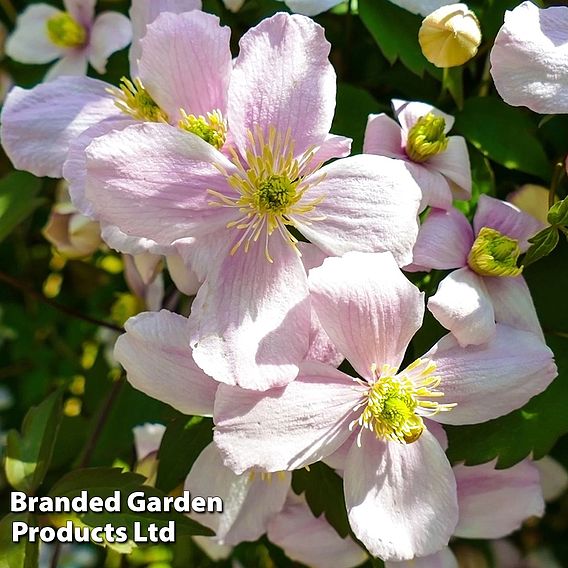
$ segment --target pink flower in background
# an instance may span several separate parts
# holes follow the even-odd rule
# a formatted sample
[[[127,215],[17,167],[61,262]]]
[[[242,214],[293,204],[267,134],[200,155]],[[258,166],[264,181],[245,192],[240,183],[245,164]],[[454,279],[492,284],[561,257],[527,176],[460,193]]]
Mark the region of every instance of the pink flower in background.
[[[547,114],[568,113],[568,6],[555,6],[541,9],[531,2],[526,1],[512,10],[505,13],[505,21],[498,33],[491,54],[491,73],[497,90],[505,102],[513,106],[525,106],[538,113]]]
[[[278,14],[244,34],[231,76],[226,118],[231,128],[224,153],[198,136],[160,124],[140,124],[96,138],[87,149],[87,196],[98,218],[129,235],[144,236],[163,246],[178,244],[178,249],[203,282],[191,309],[193,358],[205,372],[223,382],[260,390],[293,381],[309,347],[310,309],[306,276],[290,225],[328,254],[342,254],[350,250],[378,251],[391,250],[399,263],[409,262],[417,231],[417,215],[420,193],[404,162],[376,156],[355,156],[321,167],[324,161],[349,154],[350,139],[329,134],[335,106],[336,77],[328,58],[330,46],[321,27],[308,18]]]
[[[29,6],[18,18],[15,30],[6,43],[6,53],[14,60],[29,64],[43,64],[60,59],[48,72],[45,79],[49,80],[61,75],[85,75],[89,62],[99,74],[105,73],[107,61],[110,55],[124,48],[131,42],[132,36],[131,24],[127,17],[117,12],[104,12],[95,17],[95,8],[96,0],[63,0],[65,12],[50,5],[41,3]]]
[[[428,205],[444,209],[451,207],[453,199],[467,200],[471,195],[471,175],[469,157],[465,140],[462,136],[446,136],[454,123],[453,117],[428,104],[417,102],[407,102],[394,99],[392,103],[398,123],[384,113],[369,116],[364,141],[364,152],[405,160],[423,193],[422,210]]]
[[[538,220],[509,203],[482,194],[479,200],[472,228],[464,215],[455,208],[447,211],[433,210],[421,227],[414,251],[413,267],[432,268],[442,270],[457,269],[442,280],[435,295],[429,299],[428,308],[443,326],[454,334],[460,345],[481,344],[495,336],[497,322],[533,332],[542,338],[542,333],[529,290],[517,264],[518,255],[528,249],[528,239],[541,229],[542,225]]]
[[[366,254],[353,252],[338,258],[327,258],[320,268],[311,269],[309,279],[313,305],[325,331],[362,378],[358,380],[324,364],[305,362],[295,382],[261,393],[220,384],[215,401],[215,440],[228,467],[239,473],[255,467],[270,472],[301,468],[332,454],[345,444],[349,444],[344,473],[345,499],[352,530],[372,554],[388,560],[406,560],[435,553],[447,544],[458,523],[458,505],[454,475],[436,435],[438,428],[431,420],[451,424],[468,424],[486,421],[512,411],[546,388],[557,373],[551,351],[532,333],[498,324],[495,339],[483,346],[461,348],[453,336],[447,334],[429,352],[406,367],[400,367],[409,342],[423,322],[423,294],[402,275],[390,253]]]

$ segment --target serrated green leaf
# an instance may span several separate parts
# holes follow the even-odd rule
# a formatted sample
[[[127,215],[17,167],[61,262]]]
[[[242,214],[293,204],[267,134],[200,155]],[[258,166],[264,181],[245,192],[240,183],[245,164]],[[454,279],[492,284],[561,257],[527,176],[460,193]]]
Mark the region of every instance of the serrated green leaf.
[[[30,409],[24,418],[21,434],[13,430],[8,433],[7,440],[5,470],[8,481],[15,489],[32,493],[39,487],[48,469],[53,451],[54,445],[62,414],[62,391],[55,391],[37,406]]]
[[[547,218],[548,222],[552,225],[568,225],[568,198],[564,199],[555,203],[550,207]]]
[[[523,266],[527,266],[548,255],[555,249],[559,241],[559,236],[557,228],[553,227],[547,227],[528,240],[532,244],[527,251],[522,262]]]
[[[521,109],[511,107],[495,97],[479,97],[466,100],[463,108],[456,116],[455,131],[461,134],[475,147],[492,160],[510,169],[517,170],[538,176],[544,180],[548,180],[551,172],[551,165],[541,143],[536,136],[536,124],[532,116]]]
[[[35,198],[40,189],[40,180],[31,174],[24,172],[13,172],[0,180],[0,242],[43,201]]]
[[[34,521],[34,516],[29,514],[9,514],[0,520],[0,568],[37,568],[38,564],[39,542],[30,543],[26,538],[21,539],[18,543],[12,542],[12,526],[14,522],[23,522],[28,525],[39,526],[38,522]]]
[[[183,416],[173,420],[168,426],[162,440],[158,455],[158,470],[156,486],[164,491],[168,492],[172,490],[184,481],[193,464],[201,452],[213,440],[213,424],[211,419],[196,417],[190,418]],[[184,460],[180,459],[180,448],[183,448]]]
[[[530,400],[524,407],[505,416],[482,424],[466,426],[446,427],[449,440],[448,456],[453,463],[464,461],[467,465],[476,465],[498,458],[497,468],[509,468],[531,454],[537,460],[549,452],[559,437],[568,431],[568,415],[566,411],[568,404],[568,338],[556,336],[547,336],[547,343],[554,351],[559,374],[546,391]]]
[[[335,529],[340,536],[345,537],[349,534],[350,529],[346,511],[342,479],[334,470],[322,462],[310,465],[309,470],[301,469],[293,472],[292,485],[295,494],[305,494],[306,500],[313,514],[318,518],[323,512],[327,520]]]

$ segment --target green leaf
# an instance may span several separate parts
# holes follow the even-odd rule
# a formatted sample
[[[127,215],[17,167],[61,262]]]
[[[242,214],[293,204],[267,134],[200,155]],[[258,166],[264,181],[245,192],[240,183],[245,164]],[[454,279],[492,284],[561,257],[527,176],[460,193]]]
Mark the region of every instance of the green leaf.
[[[395,5],[387,0],[359,0],[358,5],[361,19],[372,35],[387,60],[392,64],[398,59],[410,70],[419,76],[423,76],[424,72],[428,71],[434,77],[441,78],[441,71],[428,62],[422,53],[418,40],[418,33],[422,20],[419,16],[412,14],[406,10]]]
[[[213,440],[213,425],[211,419],[196,417],[190,418],[183,416],[173,420],[168,426],[162,440],[158,455],[158,470],[156,486],[164,491],[171,491],[184,481],[193,464],[201,452]],[[183,447],[183,459],[180,459],[180,451]]]
[[[335,529],[340,536],[345,537],[349,534],[350,530],[346,511],[342,479],[328,466],[322,462],[309,465],[309,469],[301,469],[293,472],[292,485],[294,491],[297,495],[304,493],[308,504],[313,514],[318,518],[323,512],[327,520]]]
[[[82,513],[75,513],[76,517],[83,523],[91,527],[103,526],[107,523],[117,526],[125,526],[130,537],[133,533],[134,522],[140,522],[143,531],[152,523],[161,528],[167,526],[169,521],[175,521],[177,535],[199,535],[210,536],[214,534],[211,530],[201,525],[183,514],[174,511],[164,512],[132,512],[127,505],[128,496],[135,491],[143,493],[145,497],[158,497],[161,501],[167,494],[153,487],[143,485],[145,478],[137,474],[123,471],[117,468],[86,468],[70,472],[58,481],[49,492],[49,496],[64,496],[72,498],[80,495],[82,490],[87,490],[89,498],[97,496],[104,499],[112,496],[116,490],[120,491],[120,512]]]
[[[524,407],[505,416],[482,424],[456,427],[446,427],[449,439],[448,457],[453,463],[463,461],[469,465],[481,464],[498,458],[497,467],[502,468],[509,468],[531,454],[538,460],[549,452],[559,437],[568,431],[568,415],[566,411],[568,404],[568,338],[556,336],[547,336],[547,343],[554,351],[559,374],[545,392],[531,399]]]
[[[13,172],[0,180],[0,242],[43,201],[35,198],[41,187],[40,180],[31,174],[24,172]]]
[[[555,249],[559,241],[558,229],[555,227],[547,227],[528,240],[532,244],[527,251],[522,262],[523,266],[527,266],[548,255]]]
[[[23,422],[21,434],[13,430],[9,432],[7,438],[6,459],[5,468],[8,481],[15,489],[23,491],[29,494],[34,492],[42,482],[49,466],[62,414],[62,391],[55,391],[36,407],[32,407],[26,415]]]
[[[547,218],[548,222],[552,225],[568,225],[568,198],[566,198],[556,203],[555,203],[550,207]]]
[[[16,543],[12,541],[12,526],[14,522],[23,522],[30,526],[39,526],[38,522],[34,521],[34,516],[29,514],[9,514],[0,521],[0,568],[37,568],[38,564],[39,542],[30,543],[25,537]]]
[[[517,170],[538,176],[546,181],[550,178],[551,166],[541,143],[536,137],[537,128],[534,118],[523,110],[509,106],[499,99],[492,97],[480,97],[466,100],[463,110],[456,115],[455,131],[463,135],[466,139],[486,156],[509,169]]]

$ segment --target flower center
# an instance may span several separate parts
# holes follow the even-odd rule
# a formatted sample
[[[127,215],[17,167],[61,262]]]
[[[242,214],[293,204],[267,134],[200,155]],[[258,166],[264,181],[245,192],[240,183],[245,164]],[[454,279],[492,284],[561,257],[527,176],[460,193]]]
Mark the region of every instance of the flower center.
[[[378,439],[396,441],[407,444],[417,441],[425,428],[422,417],[430,417],[443,411],[450,411],[456,404],[443,404],[427,399],[444,397],[444,393],[435,389],[442,383],[440,377],[433,375],[437,365],[428,359],[418,359],[397,375],[397,369],[385,364],[378,374],[375,365],[372,370],[376,380],[370,387],[365,398],[354,410],[364,407],[362,414],[350,424],[351,429],[355,424],[374,432]],[[361,430],[357,441],[360,443]]]
[[[167,123],[168,121],[168,116],[158,105],[144,87],[140,79],[137,78],[132,81],[125,77],[122,77],[120,86],[108,88],[107,92],[115,96],[115,105],[123,112],[131,116],[136,120]]]
[[[61,12],[52,16],[47,20],[46,25],[47,34],[51,42],[59,47],[66,48],[72,48],[84,45],[87,38],[87,34],[86,29],[67,12]]]
[[[227,182],[235,193],[235,197],[229,197],[212,189],[208,192],[217,199],[211,205],[237,208],[243,216],[227,224],[228,229],[234,228],[243,232],[231,250],[232,255],[243,245],[245,253],[264,233],[265,255],[269,262],[273,262],[268,249],[268,238],[276,230],[285,241],[297,250],[297,240],[287,229],[286,225],[295,226],[297,221],[307,224],[323,219],[310,214],[322,200],[323,196],[307,202],[304,198],[305,193],[324,179],[323,175],[318,178],[307,180],[322,164],[313,165],[314,149],[309,149],[298,159],[294,154],[294,143],[289,129],[284,136],[273,127],[269,127],[267,138],[261,129],[257,128],[254,133],[248,132],[248,146],[243,160],[233,147],[230,151],[233,161],[238,171],[230,175],[222,166],[217,165],[219,171],[227,177]]]
[[[468,266],[477,273],[483,276],[510,277],[520,276],[523,267],[517,267],[517,261],[521,251],[517,240],[504,235],[495,229],[487,227],[483,227],[480,231],[472,246],[468,258]]]
[[[428,160],[429,158],[446,150],[448,143],[448,139],[445,133],[445,119],[430,113],[425,116],[419,118],[415,125],[411,128],[408,134],[406,148],[407,155],[415,162],[423,162]]]
[[[202,116],[188,115],[183,109],[179,109],[182,115],[182,119],[178,123],[179,127],[198,136],[219,150],[225,145],[227,130],[227,126],[219,110],[208,113],[206,117]]]

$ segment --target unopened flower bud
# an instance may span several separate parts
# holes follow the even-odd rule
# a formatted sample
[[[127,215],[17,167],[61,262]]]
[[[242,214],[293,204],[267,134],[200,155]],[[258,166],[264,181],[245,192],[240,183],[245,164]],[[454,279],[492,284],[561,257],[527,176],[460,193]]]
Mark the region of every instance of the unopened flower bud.
[[[520,209],[530,214],[545,225],[549,224],[547,220],[549,205],[548,206],[550,190],[542,186],[530,184],[526,184],[521,187],[507,196],[507,201],[515,205]]]
[[[481,41],[481,32],[479,22],[476,16],[465,4],[460,3],[441,7],[430,14],[424,19],[419,32],[419,42],[424,56],[437,67],[444,68],[458,66],[463,64],[475,56]]]

